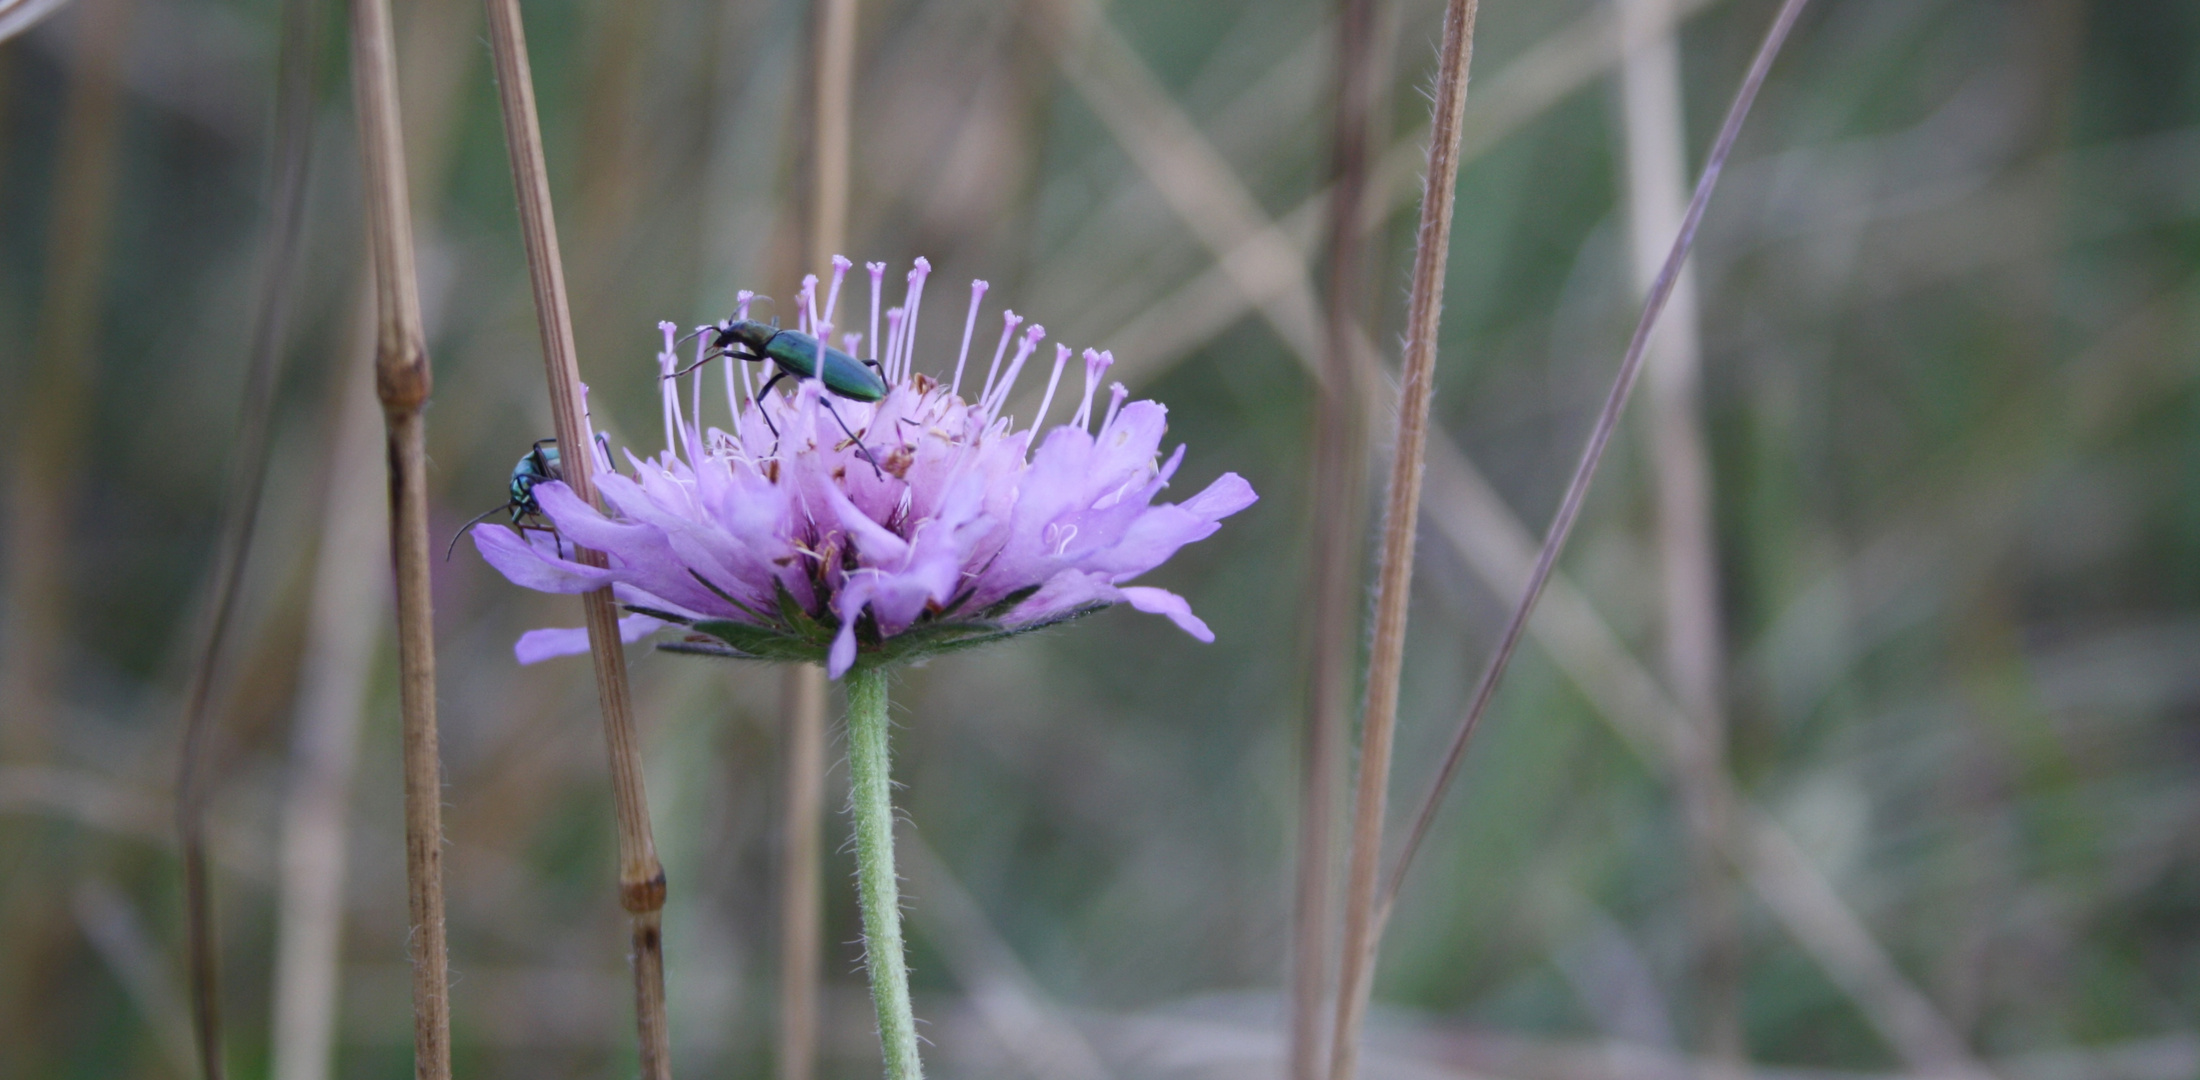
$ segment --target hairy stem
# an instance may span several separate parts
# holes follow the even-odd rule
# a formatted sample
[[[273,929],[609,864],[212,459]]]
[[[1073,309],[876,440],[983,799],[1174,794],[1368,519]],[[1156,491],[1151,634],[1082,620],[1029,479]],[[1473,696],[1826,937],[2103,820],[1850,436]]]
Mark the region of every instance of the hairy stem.
[[[1450,0],[1445,15],[1426,172],[1407,315],[1396,443],[1385,514],[1373,638],[1362,714],[1363,736],[1346,895],[1346,913],[1330,1080],[1351,1080],[1356,1073],[1359,1036],[1368,1001],[1380,928],[1375,899],[1412,572],[1443,287],[1446,275],[1468,74],[1478,0]]]
[[[893,848],[893,813],[889,772],[889,731],[887,675],[882,669],[856,669],[846,677],[848,700],[848,739],[860,902],[865,939],[865,953],[888,1080],[921,1080],[922,1071],[908,986]]]

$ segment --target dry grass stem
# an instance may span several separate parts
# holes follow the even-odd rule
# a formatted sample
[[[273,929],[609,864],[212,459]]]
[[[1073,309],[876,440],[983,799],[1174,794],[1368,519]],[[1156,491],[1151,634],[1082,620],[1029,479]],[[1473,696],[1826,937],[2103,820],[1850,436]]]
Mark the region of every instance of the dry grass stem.
[[[1374,904],[1420,502],[1422,472],[1460,151],[1461,119],[1465,105],[1478,0],[1450,0],[1444,18],[1423,195],[1408,302],[1395,446],[1382,534],[1371,650],[1362,713],[1362,738],[1345,898],[1346,908],[1329,1080],[1352,1080],[1357,1070],[1360,1031],[1368,1001],[1380,928]]]
[[[432,387],[419,298],[391,19],[387,0],[352,0],[353,93],[361,138],[362,180],[378,316],[376,386],[384,416],[390,477],[390,543],[396,582],[406,846],[416,1075],[427,1080],[446,1080],[450,1075],[449,982],[441,860],[441,780],[430,567],[424,410]]]
[[[1406,838],[1383,892],[1382,909],[1386,913],[1459,765],[1473,731],[1490,702],[1579,513],[1602,453],[1611,439],[1640,370],[1649,337],[1674,288],[1728,154],[1774,60],[1807,0],[1785,0],[1738,90],[1710,152],[1678,233],[1651,289],[1612,386],[1546,536],[1535,565],[1441,765]]]
[[[333,1066],[349,833],[347,820],[371,670],[386,617],[385,544],[387,513],[375,471],[350,465],[375,458],[379,412],[364,370],[342,370],[335,382],[326,493],[313,572],[283,810],[271,1048],[275,1075],[286,1080],[326,1080]],[[371,355],[371,345],[361,341],[358,352],[337,354],[341,370]],[[354,333],[363,337],[372,327],[370,308],[361,304]]]
[[[551,203],[530,65],[517,0],[486,0],[487,21],[544,356],[552,413],[558,440],[571,462],[562,477],[578,498],[598,502],[587,462],[593,454],[585,420],[570,311]],[[620,901],[632,918],[632,954],[641,1073],[645,1080],[663,1080],[670,1075],[670,1053],[665,1001],[661,915],[668,887],[652,838],[639,744],[615,602],[608,587],[583,595],[583,607],[604,724],[618,833]],[[582,547],[576,557],[594,566],[606,565],[601,554]]]
[[[1697,404],[1700,384],[1700,319],[1691,264],[1682,264],[1664,320],[1649,342],[1644,371],[1650,462],[1656,498],[1656,531],[1664,597],[1664,648],[1668,681],[1700,733],[1693,745],[1701,749],[1677,774],[1690,864],[1690,921],[1695,953],[1693,990],[1705,1054],[1737,1062],[1745,1053],[1740,1000],[1741,949],[1730,882],[1722,859],[1728,822],[1712,792],[1725,772],[1725,654],[1711,493],[1713,479]],[[1655,34],[1673,0],[1621,0],[1616,7],[1627,38],[1636,42],[1621,66],[1628,213],[1636,286],[1646,294],[1656,283],[1665,244],[1679,232],[1686,207],[1686,154],[1678,40],[1671,34]]]
[[[1338,12],[1335,60],[1324,357],[1313,426],[1313,542],[1309,590],[1304,601],[1307,651],[1291,977],[1290,1076],[1295,1080],[1318,1080],[1326,1066],[1328,999],[1333,917],[1336,784],[1346,741],[1346,704],[1359,637],[1366,436],[1362,375],[1373,365],[1361,354],[1368,289],[1365,207],[1373,130],[1372,105],[1388,66],[1375,63],[1376,3],[1372,0],[1344,0]]]
[[[1127,377],[1151,379],[1239,321],[1248,310],[1259,310],[1317,374],[1322,361],[1311,345],[1319,335],[1298,336],[1290,327],[1312,327],[1312,315],[1285,311],[1292,296],[1312,297],[1304,265],[1334,191],[1324,188],[1270,223],[1263,216],[1218,239],[1215,230],[1194,233],[1214,254],[1214,264],[1187,283],[1175,287],[1109,335],[1113,348],[1125,359],[1117,370]],[[1547,38],[1482,83],[1462,120],[1461,161],[1473,159],[1621,62],[1628,41],[1608,8],[1598,7]],[[1371,224],[1385,219],[1416,196],[1430,130],[1419,128],[1389,144],[1374,160],[1365,206]],[[1181,220],[1223,202],[1222,187],[1244,187],[1233,174],[1181,169],[1166,173],[1145,167],[1148,155],[1134,155],[1151,183],[1163,190]],[[1088,80],[1077,85],[1081,93],[1122,101],[1124,109],[1141,96],[1114,81]],[[1718,0],[1677,0],[1656,29],[1665,31]],[[1155,128],[1110,128],[1119,140],[1150,139]],[[1214,190],[1170,193],[1172,187],[1198,183]],[[1386,404],[1370,400],[1370,411],[1389,418]],[[1134,73],[1112,68],[1107,74],[1117,80]],[[1221,162],[1210,147],[1203,157]],[[1151,94],[1166,105],[1166,94]],[[1105,120],[1112,112],[1095,110]]]
[[[781,860],[777,1075],[782,1080],[810,1080],[816,1071],[822,955],[822,836],[824,753],[827,696],[823,669],[806,664],[789,666],[782,676],[782,729],[785,735]],[[824,0],[814,8],[809,213],[805,248],[809,269],[820,272],[845,243],[850,187],[852,107],[857,8],[854,0]]]
[[[815,1070],[818,1040],[820,971],[822,942],[821,858],[826,688],[823,670],[812,664],[787,665],[782,674],[784,800],[782,811],[782,848],[780,860],[779,930],[778,1073],[780,1080],[809,1080]]]
[[[226,1075],[221,1025],[218,934],[207,861],[204,821],[209,779],[206,775],[213,724],[212,709],[264,491],[275,392],[299,262],[314,99],[319,5],[312,0],[289,0],[283,5],[271,198],[273,206],[238,424],[238,443],[231,465],[211,603],[184,705],[176,794],[178,831],[183,855],[188,958],[195,1033],[201,1071],[210,1080]]]
[[[60,655],[66,640],[67,529],[79,453],[87,422],[87,391],[96,372],[98,309],[106,273],[122,101],[122,67],[134,20],[136,0],[84,0],[57,147],[52,206],[33,350],[35,363],[20,401],[37,403],[14,416],[22,427],[11,448],[4,566],[6,593],[0,619],[0,746],[22,760],[40,756],[50,735]]]
[[[1759,897],[1905,1060],[1923,1064],[1943,1061],[1953,1028],[1903,975],[1825,878],[1806,863],[1762,864],[1739,842],[1726,856],[1736,866],[1752,866],[1746,877]],[[1663,685],[1636,662],[1591,603],[1554,571],[1531,631],[1644,761],[1675,776],[1690,730]],[[1443,539],[1461,559],[1500,592],[1523,591],[1535,560],[1535,540],[1471,462],[1439,431],[1430,433],[1429,486],[1446,494],[1434,500]],[[1210,246],[1218,264],[1200,278],[1206,299],[1173,319],[1159,312],[1139,320],[1164,358],[1173,358],[1255,306],[1279,329],[1279,339],[1311,374],[1319,374],[1324,357],[1312,341],[1282,332],[1281,327],[1306,322],[1310,315],[1277,316],[1291,295],[1312,295],[1310,286],[1284,294],[1253,289],[1283,278],[1280,273],[1253,280],[1232,271],[1231,251]],[[1530,51],[1586,78],[1619,61],[1621,38],[1607,16],[1588,16]],[[1524,59],[1500,74],[1470,105],[1470,115],[1525,115],[1490,105],[1504,87],[1537,84],[1535,92],[1517,91],[1510,100],[1545,99],[1556,93],[1548,80],[1517,72]],[[1727,801],[1748,815],[1749,833],[1793,845],[1775,820],[1734,796]],[[1157,187],[1186,183],[1236,183],[1232,176],[1146,172]],[[1394,403],[1388,382],[1373,382],[1367,404],[1371,420],[1389,415]],[[1309,200],[1287,218],[1285,228],[1293,236],[1311,235],[1317,201]],[[1107,78],[1082,82],[1080,91],[1118,97],[1113,113],[1141,95],[1124,93]],[[1168,199],[1180,211],[1229,199],[1229,194],[1178,192]],[[1717,790],[1732,793],[1733,780],[1721,773]],[[1308,277],[1303,258],[1287,272]],[[1115,132],[1118,138],[1144,137],[1135,129]],[[1701,9],[1706,0],[1688,0],[1684,11]],[[1134,377],[1150,380],[1157,372],[1150,366]],[[1136,72],[1116,68],[1111,77],[1129,77]],[[1477,123],[1469,131],[1492,131],[1491,124]]]

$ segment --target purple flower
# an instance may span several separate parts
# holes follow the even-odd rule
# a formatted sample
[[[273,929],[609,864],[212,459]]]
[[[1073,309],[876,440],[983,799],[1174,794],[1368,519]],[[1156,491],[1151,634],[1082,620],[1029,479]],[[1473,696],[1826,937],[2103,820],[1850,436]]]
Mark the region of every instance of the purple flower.
[[[1094,431],[1095,397],[1113,355],[1084,349],[1082,398],[1070,421],[1039,433],[1073,353],[1057,344],[1046,392],[1032,425],[1020,430],[1000,410],[1046,332],[1009,311],[975,400],[960,396],[986,283],[974,281],[959,356],[946,382],[913,369],[913,339],[929,263],[920,257],[909,275],[905,304],[884,313],[888,334],[879,341],[879,298],[886,264],[871,263],[870,334],[840,334],[837,346],[876,359],[889,389],[876,404],[830,395],[816,379],[791,380],[793,393],[755,394],[769,368],[729,359],[706,365],[712,327],[700,328],[683,406],[674,324],[662,323],[665,349],[658,355],[667,448],[651,459],[628,453],[621,473],[592,437],[586,458],[609,514],[580,501],[562,481],[532,489],[556,533],[482,525],[471,530],[479,552],[514,583],[545,592],[579,593],[609,585],[632,613],[620,625],[629,643],[671,624],[687,633],[668,649],[761,659],[824,661],[835,679],[857,664],[892,664],[1026,632],[1121,602],[1166,617],[1199,641],[1214,637],[1182,597],[1158,588],[1128,584],[1257,499],[1243,478],[1228,472],[1182,504],[1154,504],[1183,458],[1183,447],[1160,459],[1167,410],[1114,384]],[[835,343],[834,315],[849,261],[838,257],[821,309],[817,277],[806,278],[796,303],[799,330]],[[587,650],[584,631],[547,628],[522,635],[515,649],[522,664]],[[706,374],[722,379],[729,427],[705,426],[702,416]],[[571,560],[573,543],[607,554],[608,570]],[[744,291],[736,318],[746,318],[752,295]]]

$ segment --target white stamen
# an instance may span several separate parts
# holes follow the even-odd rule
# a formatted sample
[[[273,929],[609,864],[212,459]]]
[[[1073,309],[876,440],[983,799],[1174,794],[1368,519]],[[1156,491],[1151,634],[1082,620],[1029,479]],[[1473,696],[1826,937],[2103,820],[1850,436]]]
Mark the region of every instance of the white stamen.
[[[1064,369],[1072,353],[1071,347],[1058,343],[1056,347],[1057,356],[1042,402],[1034,416],[1032,426],[1035,431],[1043,426],[1046,414],[1054,397]]]
[[[583,434],[599,464],[598,471],[613,471],[613,466],[607,447],[597,441],[593,427],[592,416],[588,403],[589,395],[589,386],[581,382],[580,389],[583,418]]]
[[[730,356],[720,357],[724,364],[722,372],[725,390],[731,414],[731,421],[728,430],[738,436],[741,430],[742,403],[737,389],[735,368],[745,366]],[[711,327],[698,328],[699,338]]]
[[[1023,320],[1011,310],[1003,310],[1004,328],[989,370],[986,382],[979,396],[980,405],[991,397],[993,388],[1009,343],[1016,329]]]
[[[819,277],[813,273],[804,276],[799,296],[801,311],[806,317],[798,329],[814,336],[814,330],[820,321],[816,305]]]
[[[989,419],[997,414],[1011,392],[1023,365],[1045,335],[1044,326],[1034,323],[1024,334],[1017,351],[986,409]]]
[[[908,274],[908,290],[905,294],[906,327],[903,337],[899,365],[888,365],[890,370],[898,371],[897,382],[907,381],[912,371],[914,341],[925,283],[931,270],[931,265],[926,257],[920,256],[914,260],[914,267]]]
[[[1113,362],[1112,352],[1099,352],[1089,348],[1083,352],[1086,380],[1082,401],[1072,423],[1080,429],[1089,430],[1094,396],[1100,384],[1100,377]]]
[[[872,343],[872,354],[869,359],[880,359],[878,351],[882,341],[879,332],[879,325],[883,276],[887,266],[886,262],[865,263],[871,279],[871,299],[868,340]]]
[[[827,325],[831,323],[844,278],[853,263],[844,256],[836,254],[832,258],[833,274],[826,304],[823,315],[823,320]]]
[[[907,329],[906,309],[898,307],[887,310],[888,332],[885,356],[881,362],[882,377],[890,384],[899,381],[895,378],[896,366],[896,358],[901,350]]]
[[[858,356],[860,346],[864,338],[864,334],[860,332],[852,332],[843,334],[842,350],[852,356]]]
[[[959,387],[972,338],[981,300],[990,285],[985,280],[972,280],[972,294],[960,351],[950,390],[950,395],[959,393]]]
[[[749,290],[740,290],[737,294],[738,308],[736,318],[741,321],[746,321],[749,317],[750,306],[756,294]]]
[[[659,327],[665,338],[665,347],[658,355],[660,374],[661,402],[667,454],[675,453],[675,413],[677,409],[677,386],[672,376],[677,367],[677,355],[674,349],[676,326],[669,322],[660,322]]]
[[[1111,399],[1100,427],[1100,435],[1105,435],[1116,417],[1121,406],[1127,397],[1128,391],[1124,384],[1117,382],[1110,386]]]

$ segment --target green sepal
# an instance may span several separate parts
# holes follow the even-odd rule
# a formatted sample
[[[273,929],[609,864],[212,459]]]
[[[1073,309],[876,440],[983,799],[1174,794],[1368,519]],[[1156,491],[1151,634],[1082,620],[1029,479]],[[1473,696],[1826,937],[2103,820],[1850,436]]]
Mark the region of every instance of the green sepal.
[[[822,647],[771,628],[728,620],[707,620],[692,623],[690,627],[699,633],[715,638],[747,656],[768,660],[815,660],[823,654]]]

